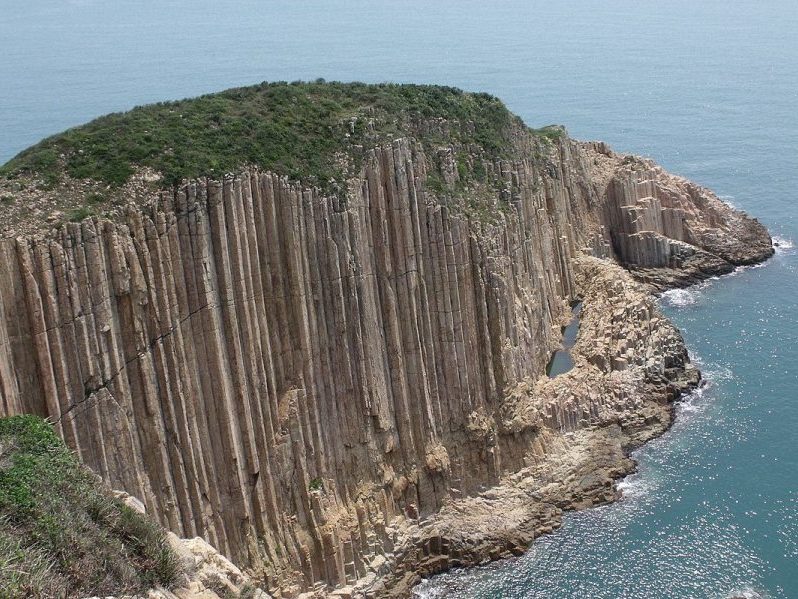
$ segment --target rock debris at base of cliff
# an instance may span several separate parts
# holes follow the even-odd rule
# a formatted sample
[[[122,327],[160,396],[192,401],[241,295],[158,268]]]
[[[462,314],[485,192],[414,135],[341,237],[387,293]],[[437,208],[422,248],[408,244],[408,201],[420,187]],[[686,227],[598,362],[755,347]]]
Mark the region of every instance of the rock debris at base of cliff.
[[[30,412],[50,417],[65,440],[109,484],[142,499],[148,511],[180,537],[201,536],[276,596],[405,596],[422,575],[519,553],[537,536],[558,527],[562,511],[604,503],[618,496],[614,481],[634,469],[628,450],[665,431],[672,420],[671,402],[699,382],[681,337],[654,305],[653,291],[688,284],[771,256],[771,241],[763,225],[726,205],[708,190],[665,172],[649,160],[615,154],[602,143],[579,143],[564,135],[545,141],[519,129],[518,155],[482,165],[501,187],[475,184],[453,196],[431,181],[458,182],[456,154],[442,145],[434,155],[416,139],[406,136],[370,149],[344,196],[334,196],[255,168],[216,180],[198,179],[127,207],[112,219],[93,217],[54,230],[0,240],[0,415]],[[576,298],[584,301],[580,334],[572,351],[575,369],[550,380],[544,372]]]

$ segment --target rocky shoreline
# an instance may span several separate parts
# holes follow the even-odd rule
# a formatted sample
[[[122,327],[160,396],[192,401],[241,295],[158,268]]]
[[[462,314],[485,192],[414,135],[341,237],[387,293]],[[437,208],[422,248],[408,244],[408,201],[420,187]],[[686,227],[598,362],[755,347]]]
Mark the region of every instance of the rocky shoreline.
[[[437,516],[407,527],[395,559],[386,563],[382,578],[352,586],[351,597],[407,597],[422,578],[453,568],[472,566],[523,553],[534,539],[559,527],[563,511],[585,509],[618,499],[617,481],[635,471],[636,465],[630,452],[668,430],[674,419],[674,402],[699,384],[700,374],[690,362],[680,332],[660,313],[648,287],[636,281],[624,269],[606,262],[586,257],[579,259],[577,284],[583,304],[583,321],[574,351],[575,369],[552,379],[543,378],[518,387],[511,395],[514,405],[503,424],[507,432],[531,428],[536,431],[528,466],[474,497],[454,501],[444,506]]]
[[[719,268],[714,260],[685,274],[666,269],[642,271],[622,269],[616,265],[586,257],[579,259],[578,291],[586,316],[574,347],[578,372],[564,374],[550,381],[541,378],[533,388],[519,391],[527,402],[521,410],[540,409],[536,404],[565,396],[577,404],[591,397],[588,381],[615,398],[625,397],[626,403],[609,402],[598,414],[591,413],[587,427],[559,435],[550,427],[546,432],[549,453],[539,462],[516,473],[480,495],[447,505],[438,517],[413,527],[406,540],[410,548],[385,576],[372,587],[352,588],[351,597],[416,597],[412,590],[424,579],[454,568],[471,567],[523,554],[538,537],[554,532],[561,525],[563,513],[605,505],[621,498],[617,483],[638,469],[630,453],[668,431],[675,421],[677,401],[701,385],[701,372],[690,363],[685,344],[678,330],[660,313],[654,298],[661,291],[689,286],[768,259],[771,254],[760,252],[732,266],[727,263]],[[622,383],[614,381],[610,390],[601,386],[608,360],[634,372]],[[636,339],[630,344],[612,344],[631,337]],[[652,367],[659,362],[664,368]]]

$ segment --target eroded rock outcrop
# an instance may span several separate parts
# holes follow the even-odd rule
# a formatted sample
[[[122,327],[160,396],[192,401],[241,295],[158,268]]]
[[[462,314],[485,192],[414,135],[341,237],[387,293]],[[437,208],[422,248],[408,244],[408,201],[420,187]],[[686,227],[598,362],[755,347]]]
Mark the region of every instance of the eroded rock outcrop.
[[[559,526],[563,510],[587,508],[617,499],[616,480],[635,469],[628,452],[668,429],[673,417],[672,401],[699,384],[698,370],[691,365],[680,333],[659,311],[648,291],[619,267],[603,260],[583,256],[575,261],[575,285],[583,301],[581,332],[573,353],[576,368],[558,377],[529,377],[508,390],[496,426],[502,456],[523,449],[521,467],[502,476],[497,483],[471,497],[453,496],[434,518],[403,528],[393,562],[382,581],[387,595],[403,596],[422,576],[450,567],[474,565],[522,553],[533,539]],[[525,446],[517,442],[525,434],[530,436]]]
[[[758,262],[773,254],[771,241],[765,227],[721,201],[710,191],[682,178],[671,175],[649,160],[627,155],[618,165],[618,157],[602,143],[588,145],[592,155],[593,173],[606,184],[607,200],[605,217],[618,261],[634,271],[637,277],[661,288],[687,285],[713,275],[726,274],[737,266]]]
[[[768,257],[772,251],[767,233],[759,223],[727,207],[707,191],[666,173],[648,161],[612,154],[603,144],[580,144],[564,137],[551,146],[531,139],[537,155],[485,166],[504,182],[502,190],[465,190],[462,197],[442,197],[428,188],[428,172],[434,168],[456,183],[457,171],[443,153],[430,157],[410,138],[373,150],[343,198],[331,198],[270,173],[250,171],[218,181],[198,180],[129,211],[118,223],[96,218],[66,225],[54,234],[0,241],[0,413],[33,412],[51,417],[67,442],[111,485],[135,495],[179,537],[201,536],[262,581],[275,597],[308,593],[348,595],[404,593],[420,574],[520,551],[533,537],[554,527],[563,508],[588,506],[615,497],[612,479],[632,469],[624,451],[668,427],[669,401],[698,380],[677,331],[659,314],[646,289],[610,263],[613,259],[630,267],[639,279],[659,285],[681,284]],[[568,301],[584,298],[582,333],[574,349],[576,369],[555,380],[540,379],[568,314]],[[489,216],[483,219],[463,207],[476,192],[487,197]]]

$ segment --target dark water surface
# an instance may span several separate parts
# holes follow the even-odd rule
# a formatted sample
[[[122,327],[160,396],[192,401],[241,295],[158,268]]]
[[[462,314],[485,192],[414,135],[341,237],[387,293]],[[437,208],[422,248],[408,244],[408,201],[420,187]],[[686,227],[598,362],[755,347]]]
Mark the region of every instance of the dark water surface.
[[[152,101],[177,98],[265,80],[324,79],[433,82],[496,93],[532,126],[562,122],[576,138],[603,138],[618,149],[652,156],[670,169],[715,189],[731,202],[761,218],[784,243],[771,263],[691,290],[667,294],[662,306],[681,328],[710,385],[683,405],[675,429],[640,452],[641,471],[624,483],[628,498],[614,505],[568,516],[561,530],[536,544],[524,557],[478,569],[444,575],[424,587],[424,594],[437,597],[636,598],[724,597],[739,591],[771,597],[798,598],[798,347],[798,258],[790,240],[798,240],[798,4],[793,0],[754,1],[628,0],[550,2],[453,0],[388,2],[345,0],[211,2],[207,0],[0,0],[0,163],[42,137],[104,113]]]
[[[570,322],[563,328],[562,337],[562,348],[555,351],[546,369],[547,375],[552,378],[569,371],[574,367],[574,363],[570,351],[574,344],[578,335],[580,325],[581,301],[572,307],[572,317]]]

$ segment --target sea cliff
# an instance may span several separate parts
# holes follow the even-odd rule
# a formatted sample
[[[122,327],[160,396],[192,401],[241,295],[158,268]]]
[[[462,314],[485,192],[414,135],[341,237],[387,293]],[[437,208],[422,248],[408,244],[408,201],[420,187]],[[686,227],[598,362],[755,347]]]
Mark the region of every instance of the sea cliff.
[[[638,157],[615,154],[605,144],[576,142],[558,128],[542,134],[511,120],[499,124],[507,151],[491,152],[470,115],[413,115],[412,126],[393,131],[333,157],[345,165],[334,186],[308,185],[254,159],[229,173],[170,182],[143,168],[110,190],[117,205],[107,213],[44,229],[18,216],[0,243],[0,414],[33,413],[49,417],[69,446],[110,485],[142,499],[148,511],[180,537],[201,536],[280,598],[306,593],[363,596],[404,595],[425,574],[521,552],[535,536],[557,527],[561,512],[613,500],[615,479],[634,468],[627,451],[668,428],[672,401],[699,382],[680,335],[660,313],[651,293],[766,259],[773,251],[765,227],[722,202],[713,193]],[[67,177],[52,190],[30,183],[37,171],[28,167],[4,184],[14,196],[49,207],[97,188],[96,180]],[[582,326],[573,354],[575,369],[551,380],[544,372],[575,299],[583,301]]]

